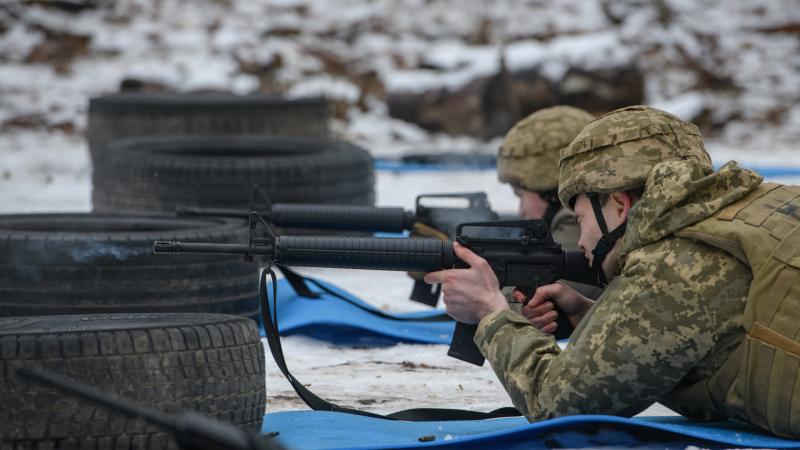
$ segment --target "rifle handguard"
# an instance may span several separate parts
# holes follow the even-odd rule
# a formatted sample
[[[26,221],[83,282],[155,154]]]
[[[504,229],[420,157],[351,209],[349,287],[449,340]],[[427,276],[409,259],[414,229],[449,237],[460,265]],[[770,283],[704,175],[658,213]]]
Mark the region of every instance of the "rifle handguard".
[[[427,272],[439,270],[453,265],[453,255],[452,246],[437,239],[357,238],[331,237],[281,236],[277,237],[275,263],[291,266],[305,266],[318,267]]]

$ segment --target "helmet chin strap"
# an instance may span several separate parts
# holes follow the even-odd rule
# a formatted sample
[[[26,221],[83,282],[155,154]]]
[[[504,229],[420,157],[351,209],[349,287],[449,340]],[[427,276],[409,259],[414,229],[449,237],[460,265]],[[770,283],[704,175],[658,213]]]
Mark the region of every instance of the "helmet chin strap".
[[[626,227],[626,221],[609,233],[602,211],[602,207],[597,193],[586,193],[591,202],[592,208],[601,231],[602,235],[596,246],[592,251],[593,257],[591,268],[596,273],[598,286],[605,287],[608,281],[602,268],[602,263],[605,259],[619,238],[624,234]]]

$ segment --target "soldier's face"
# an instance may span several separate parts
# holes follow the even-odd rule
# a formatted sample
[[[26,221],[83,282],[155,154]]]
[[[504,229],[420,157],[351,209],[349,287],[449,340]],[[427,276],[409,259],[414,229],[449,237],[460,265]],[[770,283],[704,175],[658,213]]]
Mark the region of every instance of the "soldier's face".
[[[575,206],[575,218],[579,225],[580,230],[579,247],[585,252],[585,256],[591,265],[593,258],[592,251],[602,237],[602,232],[596,218],[589,198],[584,194],[579,194],[576,199]],[[631,198],[627,193],[622,192],[612,194],[608,201],[604,204],[602,209],[604,218],[609,231],[614,230],[626,220],[628,212],[631,206]],[[603,262],[603,268],[613,267],[616,252],[611,252]],[[617,241],[616,247],[621,241]]]
[[[525,219],[543,219],[549,205],[538,193],[514,187],[514,192],[519,199],[519,216]]]
[[[593,258],[592,252],[602,236],[602,233],[598,224],[592,208],[591,203],[585,194],[579,194],[576,199],[574,207],[575,213],[575,217],[580,229],[580,237],[578,243],[579,248],[584,251],[586,257],[591,265]]]

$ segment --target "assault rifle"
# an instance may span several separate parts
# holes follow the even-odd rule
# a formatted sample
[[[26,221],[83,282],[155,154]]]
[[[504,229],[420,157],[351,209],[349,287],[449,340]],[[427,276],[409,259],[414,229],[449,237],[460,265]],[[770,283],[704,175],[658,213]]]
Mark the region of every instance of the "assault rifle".
[[[154,254],[198,253],[239,254],[251,262],[255,256],[262,256],[268,265],[302,266],[336,268],[428,272],[451,268],[467,268],[466,264],[455,256],[452,244],[436,239],[276,236],[262,217],[254,211],[250,216],[250,238],[248,244],[225,244],[158,241],[154,242]],[[464,223],[457,225],[455,240],[488,261],[502,287],[514,286],[531,296],[537,287],[563,279],[593,285],[595,278],[582,252],[565,252],[553,240],[547,222],[540,220],[508,221]],[[473,341],[477,325],[456,324],[448,355],[481,366],[485,360]],[[572,326],[563,311],[559,311],[557,338],[570,336]],[[264,228],[263,236],[255,237],[255,230],[259,224]],[[501,229],[499,233],[486,233],[486,229]]]
[[[187,207],[176,207],[176,215],[181,216],[215,216],[248,218],[251,210],[255,210],[268,222],[278,227],[305,228],[334,231],[349,231],[398,233],[410,230],[417,224],[423,224],[445,234],[451,240],[455,239],[457,225],[466,222],[497,220],[499,216],[491,209],[487,196],[484,192],[451,193],[445,194],[426,194],[417,196],[414,211],[409,211],[399,207],[383,207],[352,205],[284,203],[272,203],[263,190],[258,185],[254,185],[251,192],[250,203],[250,210],[240,209]],[[416,280],[410,298],[418,302],[433,306],[437,303],[440,292],[439,285],[432,287],[421,281]]]
[[[266,440],[255,433],[244,431],[230,424],[193,412],[187,412],[169,415],[155,409],[140,405],[119,396],[103,393],[88,385],[67,378],[36,366],[23,367],[16,370],[17,376],[34,380],[68,394],[92,401],[110,409],[134,417],[139,417],[162,427],[170,432],[181,449],[204,450],[281,450],[282,446]]]

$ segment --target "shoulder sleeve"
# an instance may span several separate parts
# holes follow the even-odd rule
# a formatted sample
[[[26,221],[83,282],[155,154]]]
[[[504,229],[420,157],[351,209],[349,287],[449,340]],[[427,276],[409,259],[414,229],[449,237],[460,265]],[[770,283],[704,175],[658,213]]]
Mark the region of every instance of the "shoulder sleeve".
[[[723,303],[738,302],[746,295],[750,280],[748,268],[723,251],[684,239],[670,238],[632,252],[628,257],[620,275],[612,282],[587,315],[566,349],[560,353],[552,337],[542,334],[521,316],[508,312],[487,316],[479,325],[476,341],[509,394],[514,405],[532,421],[571,414],[607,414],[628,416],[636,414],[673,389],[687,373],[715,347],[721,323],[730,321],[730,312],[739,310],[721,307]]]

